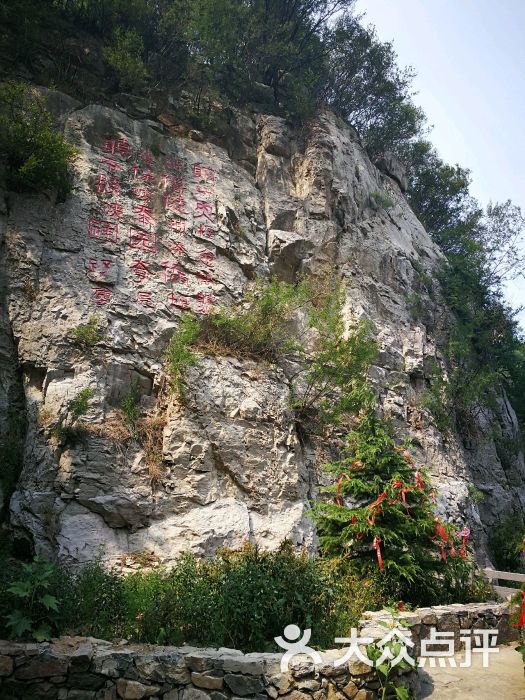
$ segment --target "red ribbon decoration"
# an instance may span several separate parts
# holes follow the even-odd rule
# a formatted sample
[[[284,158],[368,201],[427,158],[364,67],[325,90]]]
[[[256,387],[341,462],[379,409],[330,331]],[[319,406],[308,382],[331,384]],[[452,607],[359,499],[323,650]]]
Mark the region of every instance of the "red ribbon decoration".
[[[373,542],[373,548],[376,550],[377,554],[379,569],[382,573],[384,566],[383,568],[383,563],[380,545],[381,545],[381,537],[377,536],[375,536]]]
[[[342,484],[344,480],[350,481],[350,478],[348,474],[344,473],[342,473],[339,478],[338,483],[337,481],[336,499],[335,499],[338,506],[341,506],[342,504],[340,497],[340,491]]]
[[[446,562],[445,542],[449,542],[449,536],[444,527],[442,523],[436,518],[435,519],[436,527],[435,534],[429,538],[432,540],[436,540],[439,536],[440,540],[441,558]]]
[[[420,471],[416,471],[415,476],[415,488],[419,490],[424,490],[426,486],[425,482],[424,481],[419,472]]]
[[[467,556],[466,546],[468,542],[470,535],[470,528],[466,527],[458,533],[458,536],[462,538],[460,553],[461,557],[466,558]]]
[[[401,487],[405,486],[404,482],[400,480],[397,480],[392,483],[392,487],[395,489],[400,489],[400,493],[402,502],[407,513],[408,517],[411,517],[408,507],[406,499],[406,494],[412,490],[408,487],[403,488]],[[395,503],[399,501],[391,501]]]
[[[517,622],[513,623],[513,627],[518,628],[525,628],[525,591],[521,591],[522,598],[521,603],[521,611],[520,616]]]
[[[387,496],[386,491],[383,491],[379,496],[368,508],[371,512],[366,519],[369,525],[374,525],[376,517],[381,511],[380,505]]]

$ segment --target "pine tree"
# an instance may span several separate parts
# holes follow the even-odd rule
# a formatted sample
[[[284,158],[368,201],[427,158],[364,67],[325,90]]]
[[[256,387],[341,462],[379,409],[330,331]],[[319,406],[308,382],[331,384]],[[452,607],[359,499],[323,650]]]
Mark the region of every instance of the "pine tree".
[[[362,578],[374,578],[386,597],[421,604],[474,597],[472,588],[474,569],[468,550],[466,531],[462,539],[453,533],[454,528],[441,522],[435,514],[435,494],[426,475],[416,470],[406,446],[398,446],[392,426],[368,409],[348,437],[347,455],[343,460],[327,465],[326,469],[337,477],[336,484],[326,489],[335,496],[334,501],[317,503],[314,509],[321,545],[325,555],[339,557]]]

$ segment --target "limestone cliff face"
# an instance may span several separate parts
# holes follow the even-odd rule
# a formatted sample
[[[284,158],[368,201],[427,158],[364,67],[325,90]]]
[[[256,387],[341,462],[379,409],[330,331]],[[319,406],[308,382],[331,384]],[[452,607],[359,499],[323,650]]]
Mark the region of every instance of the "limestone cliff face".
[[[289,404],[290,370],[229,357],[206,357],[190,371],[184,407],[167,393],[162,353],[184,310],[205,313],[210,306],[238,302],[251,279],[272,274],[289,281],[303,273],[319,275],[329,264],[346,282],[346,318],[369,317],[375,325],[381,350],[371,375],[383,406],[401,430],[415,436],[415,461],[430,468],[440,493],[439,509],[453,522],[473,526],[480,557],[484,556],[487,530],[507,512],[525,506],[525,469],[522,454],[505,459],[485,427],[489,416],[479,416],[478,437],[467,450],[456,438],[442,436],[420,402],[435,366],[443,361],[436,349],[436,334],[448,317],[439,303],[439,290],[427,282],[441,255],[410,209],[397,182],[371,163],[354,131],[330,113],[323,113],[299,133],[275,116],[230,114],[224,138],[208,142],[200,134],[177,129],[176,107],[158,116],[99,105],[82,106],[64,95],[50,94],[47,100],[60,117],[67,135],[79,148],[73,193],[56,206],[44,197],[6,195],[1,217],[3,285],[7,293],[0,314],[0,405],[16,412],[25,401],[28,424],[24,467],[10,505],[10,521],[18,535],[33,539],[37,549],[74,564],[102,556],[111,562],[129,552],[152,551],[168,563],[188,548],[204,556],[222,545],[236,546],[249,539],[271,549],[286,537],[315,549],[315,533],[308,506],[322,479],[320,449],[331,449],[297,425]],[[162,432],[162,468],[152,483],[147,454],[134,440],[121,441],[111,431],[114,410],[134,382],[140,387],[142,411],[157,417],[156,429]],[[47,426],[51,418],[66,414],[69,402],[86,386],[92,389],[86,437],[72,445],[56,443]],[[92,351],[82,352],[71,342],[71,329],[97,314],[104,338]],[[504,438],[518,434],[512,407],[502,397],[497,418]],[[472,503],[468,484],[475,484],[486,496],[481,504]]]

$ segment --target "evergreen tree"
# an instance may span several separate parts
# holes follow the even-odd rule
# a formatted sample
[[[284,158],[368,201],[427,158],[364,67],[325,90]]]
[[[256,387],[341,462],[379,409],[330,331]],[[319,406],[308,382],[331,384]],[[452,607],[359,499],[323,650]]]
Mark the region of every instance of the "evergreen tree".
[[[435,514],[435,495],[426,477],[416,470],[406,448],[398,445],[390,425],[369,410],[364,413],[355,429],[348,436],[347,455],[343,460],[326,466],[327,470],[337,478],[337,484],[326,489],[335,496],[334,500],[316,504],[314,511],[322,549],[326,555],[340,557],[362,578],[374,578],[388,598],[405,599],[417,604],[427,604],[437,601],[453,600],[455,596],[468,597],[474,568],[469,554],[466,532],[460,540],[451,525],[443,524]]]

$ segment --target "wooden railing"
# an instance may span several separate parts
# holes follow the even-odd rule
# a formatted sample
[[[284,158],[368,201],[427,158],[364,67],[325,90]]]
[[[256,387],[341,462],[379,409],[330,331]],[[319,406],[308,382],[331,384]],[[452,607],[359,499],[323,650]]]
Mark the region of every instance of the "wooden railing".
[[[503,598],[509,598],[516,593],[518,589],[504,586],[497,585],[499,581],[509,581],[521,583],[525,583],[525,574],[523,574],[512,572],[499,571],[486,567],[484,572],[489,580],[493,583],[496,593]]]

